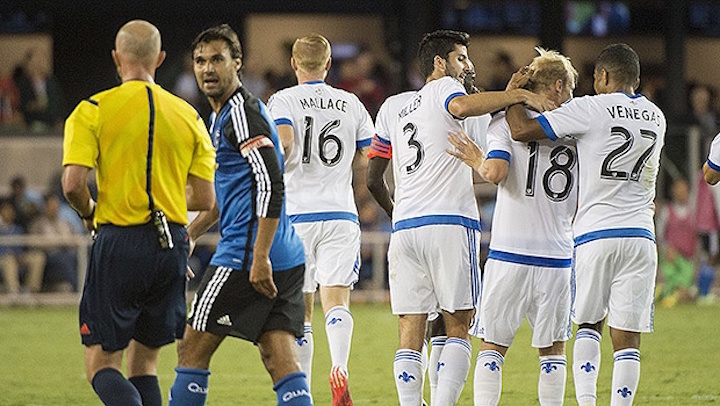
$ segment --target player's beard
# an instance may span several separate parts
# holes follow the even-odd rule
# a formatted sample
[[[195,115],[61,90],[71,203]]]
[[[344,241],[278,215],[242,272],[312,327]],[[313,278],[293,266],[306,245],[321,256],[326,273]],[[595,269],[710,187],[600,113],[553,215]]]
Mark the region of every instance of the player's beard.
[[[452,77],[453,78],[461,83],[464,83],[464,79],[460,78],[461,71],[455,70],[450,64],[446,64],[446,76]]]

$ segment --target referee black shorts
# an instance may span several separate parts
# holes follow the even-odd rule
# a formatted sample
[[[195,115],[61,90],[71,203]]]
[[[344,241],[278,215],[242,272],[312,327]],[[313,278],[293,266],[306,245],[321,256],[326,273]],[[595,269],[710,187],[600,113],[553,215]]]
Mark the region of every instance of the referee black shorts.
[[[79,311],[80,334],[84,345],[101,344],[104,351],[113,352],[126,348],[131,338],[151,348],[157,348],[183,337],[186,316],[185,279],[189,246],[185,227],[177,224],[169,224],[175,248],[168,250],[162,250],[158,241],[155,225],[150,224],[122,227],[104,224],[99,228],[93,246]]]
[[[195,330],[209,332],[222,337],[228,335],[247,340],[256,344],[260,336],[267,331],[280,330],[287,331],[299,338],[303,336],[304,316],[304,301],[302,291],[305,267],[304,264],[291,269],[273,272],[273,279],[279,292],[274,299],[270,299],[255,290],[249,280],[249,271],[235,270],[230,268],[212,266],[207,269],[192,303],[188,324]]]

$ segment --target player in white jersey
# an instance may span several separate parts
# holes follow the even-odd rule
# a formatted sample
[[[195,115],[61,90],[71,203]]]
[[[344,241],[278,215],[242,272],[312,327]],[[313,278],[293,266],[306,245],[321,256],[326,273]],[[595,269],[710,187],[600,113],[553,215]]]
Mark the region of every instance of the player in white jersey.
[[[454,405],[460,395],[470,366],[471,350],[467,331],[474,308],[473,295],[479,293],[478,270],[479,223],[473,188],[471,170],[444,152],[450,145],[447,139],[448,131],[459,132],[462,118],[498,110],[517,101],[530,103],[538,109],[553,106],[548,100],[523,89],[467,95],[462,83],[470,68],[467,56],[467,34],[444,30],[427,34],[420,43],[418,55],[422,72],[427,78],[426,85],[410,98],[389,121],[387,139],[374,138],[368,173],[368,187],[383,207],[392,207],[393,232],[389,249],[389,276],[393,313],[398,314],[400,341],[394,364],[394,373],[400,404],[416,406],[422,402],[423,359],[421,353],[428,313],[442,309],[448,338],[439,360],[438,383],[434,400],[437,404]],[[382,173],[391,149],[395,184],[394,204],[382,178]]]
[[[720,180],[720,134],[715,136],[712,142],[707,160],[703,166],[703,170],[704,178],[708,184],[713,185],[717,184]]]
[[[566,376],[566,358],[564,354],[564,343],[570,336],[570,282],[573,247],[572,222],[577,202],[577,155],[574,142],[533,141],[527,144],[512,140],[504,113],[498,113],[492,120],[487,136],[487,157],[483,160],[483,150],[463,135],[451,135],[450,141],[456,149],[447,152],[461,159],[488,180],[498,185],[489,255],[483,274],[483,288],[478,329],[474,333],[483,339],[476,363],[474,382],[474,405],[497,405],[500,399],[504,358],[518,329],[526,316],[533,330],[532,346],[539,349],[540,361],[538,392],[540,405],[561,405],[564,397]],[[540,55],[533,60],[527,73],[516,73],[513,78],[528,80],[528,88],[560,104],[570,99],[577,80],[577,72],[567,58],[557,52],[536,48]],[[539,113],[528,111],[535,116]]]
[[[656,181],[667,122],[659,108],[643,96],[634,92],[639,82],[639,58],[633,49],[624,44],[613,44],[603,50],[596,61],[593,84],[598,95],[576,98],[557,109],[533,119],[528,118],[522,108],[513,106],[507,116],[514,139],[526,141],[570,137],[576,138],[579,166],[579,184],[578,209],[573,227],[576,250],[576,291],[573,319],[579,326],[575,343],[573,368],[578,404],[594,405],[596,401],[596,387],[600,356],[600,340],[603,323],[607,319],[614,350],[611,405],[632,405],[640,375],[640,333],[652,331],[654,281],[658,264],[653,222]]]
[[[287,211],[297,232],[303,241],[306,255],[305,300],[306,306],[305,337],[298,340],[298,351],[303,369],[310,377],[314,345],[311,324],[315,289],[319,285],[332,364],[330,379],[333,396],[333,406],[352,405],[347,382],[347,370],[353,327],[353,318],[349,308],[351,287],[358,281],[360,240],[360,231],[352,187],[352,164],[357,150],[366,151],[375,132],[371,117],[356,95],[343,90],[334,88],[324,82],[331,63],[329,42],[321,35],[313,34],[296,40],[293,46],[291,63],[299,85],[276,92],[269,101],[269,109],[277,125],[286,153],[286,172],[285,176]]]

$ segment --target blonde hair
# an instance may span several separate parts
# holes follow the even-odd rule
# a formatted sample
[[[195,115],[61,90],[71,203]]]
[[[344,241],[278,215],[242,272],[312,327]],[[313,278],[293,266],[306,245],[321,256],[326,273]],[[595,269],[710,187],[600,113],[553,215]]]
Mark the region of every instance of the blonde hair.
[[[576,87],[578,73],[571,63],[569,58],[554,50],[549,50],[539,47],[534,48],[540,55],[535,57],[529,66],[535,70],[530,78],[529,85],[530,90],[535,90],[552,86],[558,80],[562,80],[573,89]]]
[[[292,49],[292,55],[299,69],[306,72],[311,73],[317,72],[323,70],[331,55],[331,47],[329,41],[323,36],[319,34],[312,34],[298,39],[294,42]]]

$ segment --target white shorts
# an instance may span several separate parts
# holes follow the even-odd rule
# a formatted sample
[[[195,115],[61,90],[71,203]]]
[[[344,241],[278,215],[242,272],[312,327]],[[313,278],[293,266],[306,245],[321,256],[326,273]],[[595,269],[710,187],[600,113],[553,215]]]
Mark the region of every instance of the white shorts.
[[[397,231],[392,234],[388,251],[389,263],[389,280],[392,314],[428,314],[441,309],[450,313],[460,310],[469,310],[474,308],[475,299],[479,294],[480,289],[479,272],[480,232],[460,225],[429,225],[421,227]]]
[[[603,320],[607,315],[607,325],[616,329],[632,332],[651,332],[653,328],[654,293],[657,264],[657,248],[654,242],[645,238],[610,238],[591,241],[576,247],[575,279],[576,293],[573,305],[573,321],[577,324],[593,324]]]
[[[480,309],[480,337],[488,342],[506,347],[510,347],[518,329],[526,317],[533,332],[531,345],[536,348],[550,348],[554,342],[567,341],[571,335],[570,313],[571,307],[571,268],[544,267],[512,263],[488,258],[484,268],[482,299]]]
[[[318,284],[322,286],[339,286],[352,287],[358,280],[360,265],[360,229],[357,223],[345,220],[322,221],[292,224],[302,241],[305,249],[306,265],[303,293],[315,292]]]

